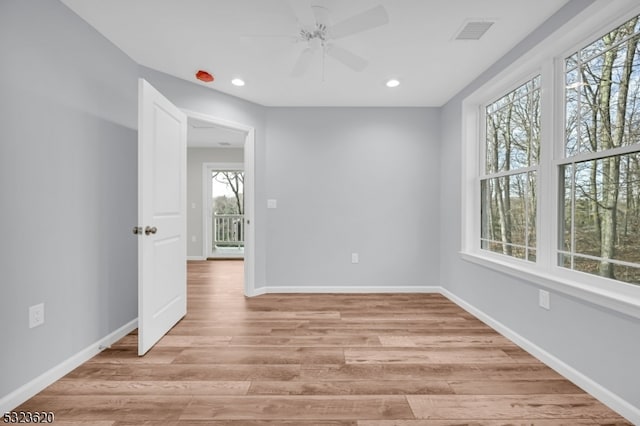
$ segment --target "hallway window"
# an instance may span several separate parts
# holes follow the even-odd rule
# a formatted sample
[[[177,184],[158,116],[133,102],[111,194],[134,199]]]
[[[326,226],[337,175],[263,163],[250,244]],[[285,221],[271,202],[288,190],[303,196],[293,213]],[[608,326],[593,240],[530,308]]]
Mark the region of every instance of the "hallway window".
[[[213,170],[212,175],[212,188],[213,208],[212,223],[213,235],[212,248],[214,253],[228,255],[233,253],[241,255],[244,244],[244,172],[240,170]]]

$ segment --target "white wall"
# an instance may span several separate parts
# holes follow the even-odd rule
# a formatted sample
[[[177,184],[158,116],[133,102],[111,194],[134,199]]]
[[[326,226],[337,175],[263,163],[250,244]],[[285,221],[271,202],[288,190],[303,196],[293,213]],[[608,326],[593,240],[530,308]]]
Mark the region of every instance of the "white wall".
[[[0,218],[0,401],[10,393],[65,361],[137,317],[137,240],[131,231],[137,220],[137,83],[137,65],[57,0],[3,0],[0,5],[0,189],[2,204]],[[45,324],[36,328],[28,329],[28,306],[45,303]]]
[[[439,211],[436,201],[439,195],[439,153],[438,110],[425,108],[269,108],[267,115],[267,198],[277,199],[277,209],[269,209],[267,216],[267,282],[270,287],[327,286],[414,286],[438,284]],[[351,252],[360,253],[360,264],[351,264]]]
[[[187,153],[187,236],[188,241],[187,246],[187,256],[195,258],[201,258],[206,257],[203,253],[203,241],[204,235],[202,214],[203,210],[203,163],[244,163],[244,151],[240,148],[188,148]],[[196,236],[196,242],[191,238]]]
[[[538,308],[538,286],[464,261],[459,257],[461,214],[461,158],[462,100],[569,19],[591,3],[573,1],[446,105],[442,110],[442,149],[440,182],[447,182],[447,190],[441,191],[441,258],[441,283],[451,292],[556,358],[606,390],[640,410],[640,367],[637,360],[640,349],[640,321],[559,293],[551,293],[552,310],[548,311]]]

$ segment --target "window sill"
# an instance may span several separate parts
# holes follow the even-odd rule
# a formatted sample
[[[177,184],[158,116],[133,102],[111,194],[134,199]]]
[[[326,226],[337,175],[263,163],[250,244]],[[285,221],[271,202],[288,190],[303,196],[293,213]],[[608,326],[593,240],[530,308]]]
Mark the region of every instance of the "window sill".
[[[562,293],[634,318],[640,319],[640,297],[618,293],[586,284],[570,279],[539,270],[529,266],[525,261],[511,261],[498,259],[478,253],[460,252],[461,259],[471,263],[521,279],[557,292]],[[640,287],[637,291],[640,295]]]

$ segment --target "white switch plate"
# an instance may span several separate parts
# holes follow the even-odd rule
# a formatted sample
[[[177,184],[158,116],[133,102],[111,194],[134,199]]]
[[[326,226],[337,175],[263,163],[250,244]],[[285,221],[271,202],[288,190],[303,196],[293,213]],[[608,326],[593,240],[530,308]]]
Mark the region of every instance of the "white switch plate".
[[[267,202],[267,208],[272,209],[278,208],[277,207],[277,200],[275,199],[268,199]]]
[[[548,291],[543,290],[539,290],[539,306],[545,309],[550,310],[550,295]]]
[[[197,240],[197,238],[194,234],[191,238],[192,242],[196,242]]]
[[[353,264],[355,264],[359,263],[359,254],[357,253],[352,253],[351,256],[351,260]]]
[[[43,324],[44,322],[44,305],[45,304],[42,303],[29,307],[29,328],[33,328]]]

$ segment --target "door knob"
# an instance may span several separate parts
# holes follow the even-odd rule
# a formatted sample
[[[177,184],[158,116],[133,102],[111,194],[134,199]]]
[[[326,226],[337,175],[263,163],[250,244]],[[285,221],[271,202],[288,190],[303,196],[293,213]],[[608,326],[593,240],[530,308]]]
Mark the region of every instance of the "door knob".
[[[154,226],[155,227],[146,226],[145,231],[144,231],[146,235],[155,234],[157,232],[157,228]]]
[[[136,226],[134,227],[133,228],[133,234],[137,235],[142,234],[142,227],[140,226]]]

